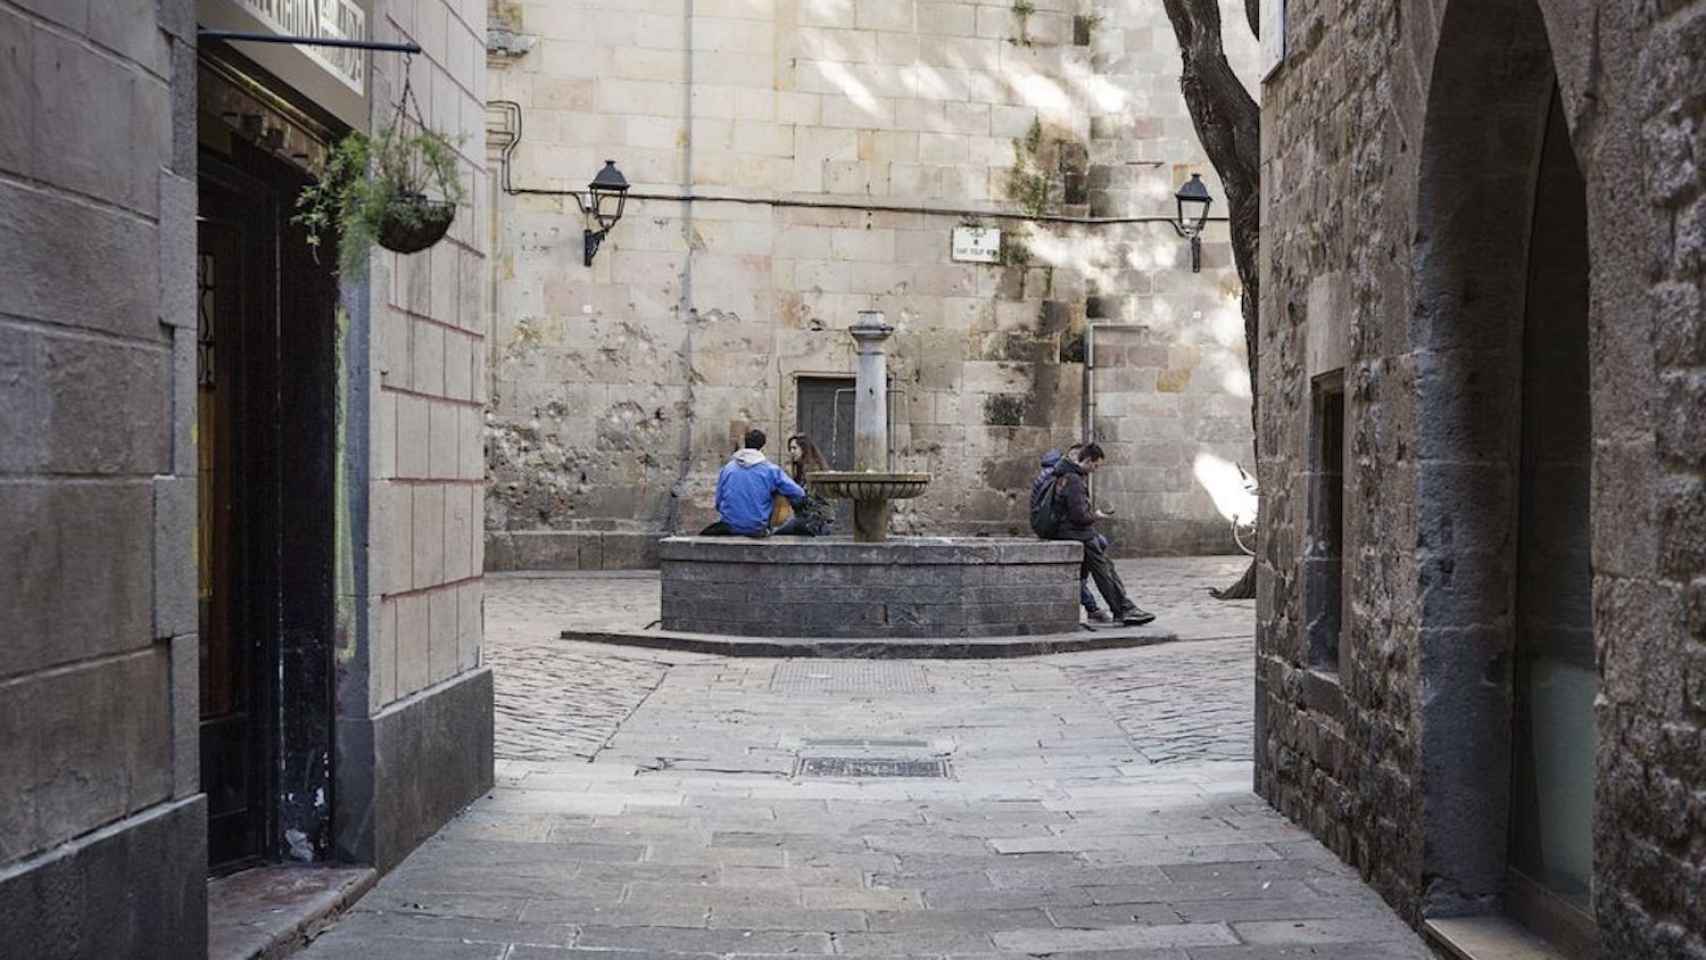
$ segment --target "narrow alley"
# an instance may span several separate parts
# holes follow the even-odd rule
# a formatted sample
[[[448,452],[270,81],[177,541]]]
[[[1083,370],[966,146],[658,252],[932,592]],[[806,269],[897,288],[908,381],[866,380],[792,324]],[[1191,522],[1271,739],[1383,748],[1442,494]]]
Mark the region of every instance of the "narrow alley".
[[[1347,867],[1250,793],[1251,654],[1248,603],[1214,604],[1200,590],[1239,562],[1221,558],[1122,563],[1157,606],[1190,625],[1187,640],[1148,648],[1002,661],[758,660],[606,647],[551,639],[565,620],[644,616],[657,584],[647,576],[493,579],[487,605],[488,656],[497,674],[499,786],[398,867],[303,954],[312,960],[560,960],[847,955],[901,957],[1210,960],[1301,958],[1404,960],[1430,956],[1416,937]]]

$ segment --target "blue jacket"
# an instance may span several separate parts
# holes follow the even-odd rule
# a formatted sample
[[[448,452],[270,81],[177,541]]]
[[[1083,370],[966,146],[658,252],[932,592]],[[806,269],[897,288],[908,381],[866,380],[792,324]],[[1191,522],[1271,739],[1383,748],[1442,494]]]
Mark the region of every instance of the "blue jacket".
[[[716,494],[716,508],[721,519],[737,534],[751,534],[767,528],[772,511],[774,493],[780,492],[796,505],[805,495],[805,491],[778,466],[768,461],[759,451],[744,448],[736,452],[719,473]]]

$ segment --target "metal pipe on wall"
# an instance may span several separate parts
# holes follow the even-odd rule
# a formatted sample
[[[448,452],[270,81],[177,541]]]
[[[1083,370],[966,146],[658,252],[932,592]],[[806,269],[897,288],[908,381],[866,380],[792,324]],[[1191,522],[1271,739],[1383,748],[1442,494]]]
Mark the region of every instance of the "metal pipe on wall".
[[[1117,322],[1093,322],[1087,323],[1086,334],[1086,353],[1084,393],[1085,419],[1083,434],[1083,443],[1096,442],[1095,420],[1096,416],[1095,363],[1095,332],[1099,329],[1148,329],[1147,324]],[[1088,482],[1090,496],[1094,497],[1094,476]]]

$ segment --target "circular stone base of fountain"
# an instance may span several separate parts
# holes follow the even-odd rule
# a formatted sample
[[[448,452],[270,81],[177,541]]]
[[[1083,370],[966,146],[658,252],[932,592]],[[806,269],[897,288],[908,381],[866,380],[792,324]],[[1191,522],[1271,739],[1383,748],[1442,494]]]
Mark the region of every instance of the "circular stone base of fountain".
[[[846,538],[675,537],[660,544],[662,628],[667,631],[761,637],[882,638],[999,637],[1072,632],[1078,630],[1080,545],[1074,542],[1016,539],[901,537],[878,543],[858,543]]]

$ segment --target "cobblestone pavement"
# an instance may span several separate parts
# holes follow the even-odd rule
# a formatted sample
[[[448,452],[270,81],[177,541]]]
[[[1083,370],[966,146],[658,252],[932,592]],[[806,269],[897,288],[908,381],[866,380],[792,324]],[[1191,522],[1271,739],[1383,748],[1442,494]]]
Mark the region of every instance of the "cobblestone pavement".
[[[564,574],[524,573],[488,577],[484,657],[496,674],[496,756],[503,759],[553,760],[592,757],[621,723],[659,683],[669,663],[693,657],[638,649],[623,653],[604,646],[565,643],[557,638],[563,629],[602,630],[640,629],[659,618],[659,586],[655,570]],[[1235,644],[1220,652],[1183,655],[1168,673],[1127,676],[1118,657],[1105,665],[1094,655],[1073,673],[1112,713],[1149,759],[1159,761],[1176,758],[1243,759],[1248,757],[1251,658],[1231,655]],[[1222,603],[1206,596],[1206,587],[1231,583],[1246,562],[1236,557],[1121,560],[1120,573],[1135,596],[1186,639],[1251,636],[1254,602]]]
[[[1253,731],[1253,652],[1249,637],[1150,648],[1139,658],[1098,654],[1060,658],[1069,678],[1105,706],[1144,758],[1152,763],[1176,763],[1197,760],[1248,760],[1251,755]]]
[[[565,621],[591,616],[640,617],[659,605],[656,573],[637,572],[618,575],[534,576],[530,575],[490,577],[486,586],[486,629],[483,656],[495,674],[495,755],[501,759],[555,760],[593,757],[622,722],[659,685],[671,661],[640,650],[629,653],[559,641]]]
[[[781,661],[664,653],[610,666],[613,650],[546,640],[560,616],[547,583],[494,579],[488,594],[488,650],[513,706],[528,702],[514,678],[560,659],[544,689],[605,680],[627,691],[581,717],[571,696],[556,723],[588,725],[574,751],[598,743],[593,760],[500,760],[497,787],[408,858],[304,953],[307,960],[698,960],[823,955],[970,960],[1045,956],[1058,960],[1427,960],[1419,940],[1348,868],[1251,794],[1248,760],[1210,759],[1232,735],[1194,733],[1168,705],[1248,691],[1247,640],[1214,640],[1208,615],[1196,643],[1007,661]],[[1166,580],[1152,569],[1144,599],[1168,616]],[[816,776],[810,771],[835,764],[881,776]],[[897,777],[908,760],[947,776]],[[1186,730],[1162,748],[1165,726]],[[540,733],[532,747],[549,750],[550,734]]]

